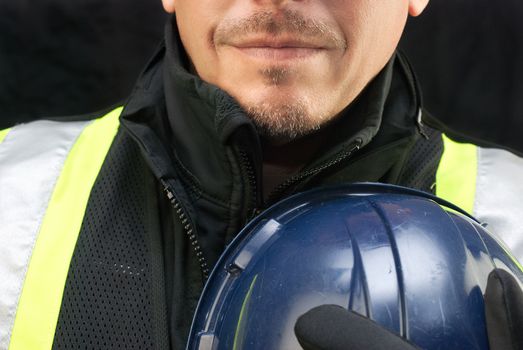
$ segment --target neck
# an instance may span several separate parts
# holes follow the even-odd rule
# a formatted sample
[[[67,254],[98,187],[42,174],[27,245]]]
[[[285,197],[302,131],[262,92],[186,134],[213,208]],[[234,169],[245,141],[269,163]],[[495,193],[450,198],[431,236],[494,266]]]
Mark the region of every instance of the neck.
[[[293,140],[279,141],[264,139],[262,140],[263,162],[263,179],[264,197],[267,197],[274,188],[291,176],[297,173],[316,156],[324,141],[325,134],[321,132],[317,132]]]

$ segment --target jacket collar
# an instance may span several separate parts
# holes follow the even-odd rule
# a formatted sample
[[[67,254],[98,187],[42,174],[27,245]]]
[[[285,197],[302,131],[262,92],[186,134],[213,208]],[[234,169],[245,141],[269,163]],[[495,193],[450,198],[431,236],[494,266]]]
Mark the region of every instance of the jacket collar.
[[[141,143],[151,143],[152,137],[143,135],[147,127],[152,130],[158,139],[154,146],[144,148],[148,157],[174,160],[198,188],[214,197],[225,200],[230,197],[228,179],[231,173],[230,147],[237,140],[242,140],[242,147],[249,149],[255,162],[261,163],[260,142],[253,124],[233,98],[221,89],[202,80],[190,72],[190,63],[181,43],[174,17],[166,25],[165,41],[142,75],[125,109],[122,120],[124,125]],[[312,168],[326,162],[356,140],[367,149],[377,148],[394,140],[411,135],[415,129],[415,117],[420,106],[420,100],[409,68],[403,59],[395,56],[351,105],[347,107],[335,122],[319,131],[327,133],[326,141],[316,159],[304,168]],[[156,172],[158,177],[174,173],[173,166],[167,161],[155,163],[162,164]],[[156,149],[161,146],[165,149],[160,152]]]

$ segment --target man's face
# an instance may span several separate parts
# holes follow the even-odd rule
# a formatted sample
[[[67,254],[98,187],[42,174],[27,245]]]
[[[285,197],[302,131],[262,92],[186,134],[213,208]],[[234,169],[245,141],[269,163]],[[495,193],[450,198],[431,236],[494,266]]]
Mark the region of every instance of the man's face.
[[[385,65],[393,53],[400,38],[409,10],[421,12],[423,0],[164,0],[165,9],[175,12],[181,39],[198,75],[204,80],[217,86],[232,95],[249,114],[261,131],[274,138],[291,138],[308,133],[334,117],[353,101],[366,85]]]

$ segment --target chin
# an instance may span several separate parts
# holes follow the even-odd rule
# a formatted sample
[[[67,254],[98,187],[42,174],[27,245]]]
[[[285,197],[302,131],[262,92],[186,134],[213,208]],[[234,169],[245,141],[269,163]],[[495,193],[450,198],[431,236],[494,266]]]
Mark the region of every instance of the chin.
[[[323,113],[314,109],[309,99],[302,97],[292,96],[281,92],[273,94],[264,94],[262,99],[258,94],[257,98],[239,100],[242,107],[253,121],[257,127],[261,135],[267,137],[274,139],[291,139],[305,135],[319,129],[326,119]]]

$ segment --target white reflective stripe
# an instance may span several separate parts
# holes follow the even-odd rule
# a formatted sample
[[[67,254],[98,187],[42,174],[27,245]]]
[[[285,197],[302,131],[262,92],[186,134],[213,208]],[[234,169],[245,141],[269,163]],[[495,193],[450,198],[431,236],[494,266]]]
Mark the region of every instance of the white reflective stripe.
[[[66,122],[38,121],[14,127],[0,145],[0,336],[0,349],[7,349],[9,344],[17,307],[35,241],[54,187],[69,151],[82,131],[90,122]]]
[[[523,158],[518,157],[508,151],[478,147],[478,168],[476,190],[476,199],[474,205],[474,214],[479,220],[488,224],[487,229],[501,238],[519,261],[523,263]]]

